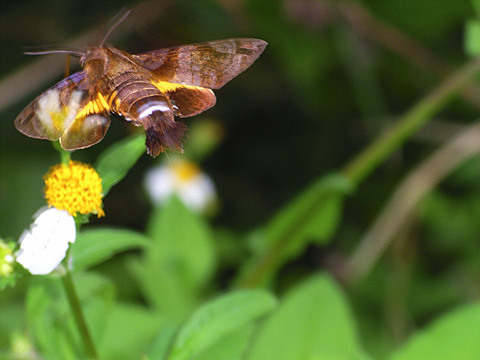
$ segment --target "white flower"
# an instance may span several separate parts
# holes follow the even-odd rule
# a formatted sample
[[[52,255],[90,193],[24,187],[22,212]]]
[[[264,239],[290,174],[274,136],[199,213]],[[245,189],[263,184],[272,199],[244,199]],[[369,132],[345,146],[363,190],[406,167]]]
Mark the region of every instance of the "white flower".
[[[195,211],[200,212],[204,211],[216,201],[216,192],[214,184],[211,178],[200,170],[196,164],[185,160],[172,160],[160,166],[152,169],[147,174],[145,180],[145,187],[152,200],[156,204],[164,204],[174,193],[178,196],[186,206]]]
[[[35,275],[42,275],[50,273],[59,265],[66,255],[69,244],[75,242],[76,234],[76,230],[74,218],[67,211],[44,207],[37,212],[34,217],[35,221],[31,224],[30,229],[24,231],[19,240],[21,249],[16,252],[16,260],[31,273]]]

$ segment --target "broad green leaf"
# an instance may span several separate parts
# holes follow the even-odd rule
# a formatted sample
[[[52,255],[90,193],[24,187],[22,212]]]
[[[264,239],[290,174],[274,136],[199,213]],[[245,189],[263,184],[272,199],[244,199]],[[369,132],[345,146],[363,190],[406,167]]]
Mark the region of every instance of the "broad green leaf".
[[[265,228],[255,233],[256,243],[256,253],[241,271],[240,281],[249,286],[256,286],[258,281],[264,283],[268,282],[276,271],[283,263],[296,256],[304,250],[306,246],[312,242],[323,244],[330,239],[338,225],[341,215],[344,197],[352,190],[353,185],[342,174],[331,174],[318,180],[291,202],[278,212]],[[251,278],[254,267],[265,260],[265,254],[273,255],[268,259],[270,266],[266,268],[267,272],[263,273],[260,280]]]
[[[243,360],[246,350],[251,342],[254,330],[256,329],[256,325],[247,325],[225,336],[198,356],[194,360]]]
[[[76,359],[79,354],[85,355],[82,348],[82,344],[70,315],[61,284],[60,279],[49,279],[41,277],[36,277],[31,283],[27,294],[26,305],[26,318],[29,325],[29,332],[32,338],[34,345],[44,359],[59,359],[72,360]]]
[[[64,288],[59,278],[35,277],[27,293],[26,310],[26,316],[30,334],[36,347],[44,359],[72,359],[87,358],[84,350],[84,346],[77,327],[73,319],[70,307],[66,299]],[[111,306],[113,298],[113,289],[111,285],[105,278],[92,274],[77,274],[74,278],[75,285],[86,321],[94,340],[100,337],[106,327],[104,319],[108,317],[108,311]]]
[[[104,333],[98,344],[99,351],[103,360],[123,360],[140,359],[143,354],[158,332],[164,325],[165,320],[156,313],[141,306],[126,304],[116,304],[110,313],[108,317],[102,317],[107,326]]]
[[[317,181],[290,203],[276,214],[274,218],[268,223],[265,232],[265,236],[266,242],[272,246],[279,242],[288,242],[287,249],[284,254],[286,256],[294,256],[303,249],[307,242],[311,240],[321,243],[325,242],[332,234],[336,229],[341,213],[344,196],[351,191],[352,187],[347,178],[339,174],[333,174],[322,178]]]
[[[94,340],[100,338],[104,333],[106,326],[105,319],[109,316],[115,300],[115,289],[110,279],[99,274],[91,272],[82,272],[73,274],[73,279],[81,305],[83,311],[88,325],[89,330]],[[55,306],[55,300],[52,305]],[[78,328],[75,329],[78,333]],[[70,306],[69,313],[71,313]]]
[[[176,335],[178,331],[178,325],[174,322],[169,322],[160,332],[155,339],[147,354],[148,354],[148,359],[154,360],[165,359]]]
[[[133,135],[108,147],[99,157],[95,165],[96,170],[102,179],[102,188],[104,196],[108,193],[112,186],[113,186],[122,180],[128,172],[135,164],[140,157],[145,151],[145,134],[142,132]]]
[[[187,314],[195,307],[198,297],[204,290],[213,273],[216,261],[211,232],[209,226],[203,218],[187,209],[178,198],[172,197],[170,201],[163,207],[155,209],[150,220],[148,232],[152,240],[149,249],[143,253],[142,261],[132,264],[140,286],[149,302],[174,317],[181,318]]]
[[[351,314],[344,296],[336,284],[328,275],[317,275],[306,281],[295,288],[282,300],[279,307],[265,322],[253,345],[250,353],[245,359],[250,360],[263,360],[267,359],[284,360],[306,360],[343,359],[347,360],[368,359],[361,349]]]
[[[273,309],[276,304],[276,300],[267,292],[259,290],[243,290],[230,293],[212,301],[200,307],[191,317],[181,329],[172,347],[168,360],[180,360],[195,359],[204,351],[232,332],[252,322]]]
[[[128,250],[142,248],[149,246],[149,239],[141,233],[123,229],[107,228],[99,228],[80,232],[73,246],[74,262],[74,269],[77,271],[91,267],[109,259],[117,253]]]
[[[460,360],[476,360],[480,359],[480,343],[479,339],[480,329],[480,303],[465,306],[450,313],[440,318],[424,330],[417,333],[403,346],[394,353],[390,358],[392,360],[411,360],[424,359],[447,360],[453,359]]]

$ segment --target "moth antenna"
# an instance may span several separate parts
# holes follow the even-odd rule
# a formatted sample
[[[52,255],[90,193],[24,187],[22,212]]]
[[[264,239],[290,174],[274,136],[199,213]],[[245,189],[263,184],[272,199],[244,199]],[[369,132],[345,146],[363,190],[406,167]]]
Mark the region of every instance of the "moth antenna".
[[[113,18],[111,19],[107,27],[107,31],[104,36],[99,46],[102,47],[109,36],[124,20],[128,17],[132,10],[127,10],[123,9]]]
[[[76,49],[68,47],[50,46],[42,46],[38,47],[33,47],[32,49],[37,48],[35,49],[40,49],[42,50],[28,51],[27,51],[22,54],[29,55],[43,55],[59,53],[68,54],[73,56],[80,57],[84,55],[85,54],[77,49]]]

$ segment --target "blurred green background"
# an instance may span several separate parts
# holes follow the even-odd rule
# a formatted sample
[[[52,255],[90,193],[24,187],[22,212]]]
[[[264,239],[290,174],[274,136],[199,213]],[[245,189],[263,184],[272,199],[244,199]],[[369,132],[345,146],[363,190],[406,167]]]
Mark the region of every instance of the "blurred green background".
[[[135,13],[108,40],[113,45],[134,54],[163,47],[234,37],[254,37],[268,41],[266,51],[250,69],[216,92],[218,105],[205,113],[184,121],[189,125],[208,120],[218,121],[224,128],[224,140],[202,163],[203,169],[216,181],[221,205],[218,214],[212,221],[216,227],[238,233],[249,231],[263,224],[282,206],[322,175],[342,169],[362,150],[450,74],[470,60],[464,49],[464,24],[477,16],[469,0],[379,0],[361,1],[265,0],[127,1],[36,1],[3,1],[0,8],[0,236],[17,239],[35,211],[44,204],[42,176],[50,166],[58,162],[58,155],[48,142],[28,138],[16,131],[13,122],[18,113],[36,96],[62,78],[65,67],[65,57],[61,55],[34,57],[22,55],[25,46],[74,44],[82,48],[96,43],[101,37],[103,27],[122,7],[133,8]],[[372,354],[384,354],[393,344],[403,341],[414,328],[428,322],[437,315],[480,296],[480,157],[474,157],[440,183],[422,203],[380,262],[361,282],[348,288],[364,341]],[[406,174],[445,142],[477,119],[480,106],[479,92],[474,90],[455,99],[426,126],[363,182],[346,201],[339,228],[328,246],[313,245],[281,269],[277,288],[280,292],[306,274],[323,268],[334,273],[351,254]],[[151,207],[141,185],[144,173],[156,160],[145,155],[122,182],[113,188],[104,202],[107,216],[91,224],[114,225],[140,230],[144,229]],[[132,131],[129,124],[117,116],[102,143],[73,154],[74,159],[92,163],[97,154]],[[219,272],[217,279],[221,287],[230,283],[232,267],[227,263]],[[73,58],[71,72],[79,68]]]

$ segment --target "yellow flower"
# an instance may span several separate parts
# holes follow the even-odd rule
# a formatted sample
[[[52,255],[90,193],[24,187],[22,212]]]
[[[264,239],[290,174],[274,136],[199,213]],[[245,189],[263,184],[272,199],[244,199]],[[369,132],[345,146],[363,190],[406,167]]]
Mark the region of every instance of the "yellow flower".
[[[70,161],[68,165],[64,164],[59,164],[51,167],[48,173],[44,176],[45,186],[45,197],[49,206],[52,206],[60,210],[66,210],[71,215],[75,216],[77,213],[84,214],[94,213],[100,217],[105,215],[102,206],[102,188],[101,179],[97,172],[90,166],[86,164],[74,161]]]

